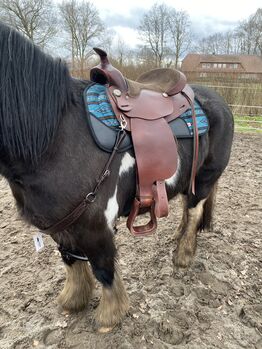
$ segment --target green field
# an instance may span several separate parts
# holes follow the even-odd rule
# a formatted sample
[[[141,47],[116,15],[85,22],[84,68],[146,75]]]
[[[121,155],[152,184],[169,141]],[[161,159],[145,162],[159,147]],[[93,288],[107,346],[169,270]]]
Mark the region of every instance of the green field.
[[[254,116],[252,117],[248,116],[244,116],[236,115],[234,116],[235,124],[235,131],[240,132],[259,133],[261,133],[262,135],[262,116]]]

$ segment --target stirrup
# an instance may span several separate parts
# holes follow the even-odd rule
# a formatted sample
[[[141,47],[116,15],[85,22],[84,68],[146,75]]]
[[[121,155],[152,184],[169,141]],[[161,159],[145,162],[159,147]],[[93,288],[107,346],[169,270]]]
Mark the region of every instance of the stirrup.
[[[134,226],[135,221],[139,213],[141,205],[139,200],[135,197],[131,211],[128,217],[127,224],[127,226],[130,231],[133,235],[138,237],[150,235],[154,233],[156,231],[157,227],[157,222],[155,212],[155,205],[153,201],[150,208],[150,220],[147,224],[138,226]]]

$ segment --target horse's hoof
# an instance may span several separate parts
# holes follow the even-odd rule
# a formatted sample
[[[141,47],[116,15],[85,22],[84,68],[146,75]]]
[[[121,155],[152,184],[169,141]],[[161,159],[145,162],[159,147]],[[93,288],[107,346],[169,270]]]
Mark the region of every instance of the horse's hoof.
[[[98,333],[105,334],[105,333],[109,333],[113,330],[115,326],[110,326],[112,327],[102,327],[98,328]]]
[[[180,253],[176,250],[173,255],[173,262],[174,266],[178,268],[182,268],[184,269],[189,267],[192,263],[194,257],[194,253]]]
[[[69,310],[64,310],[60,313],[63,315],[67,317],[68,316],[73,313]]]

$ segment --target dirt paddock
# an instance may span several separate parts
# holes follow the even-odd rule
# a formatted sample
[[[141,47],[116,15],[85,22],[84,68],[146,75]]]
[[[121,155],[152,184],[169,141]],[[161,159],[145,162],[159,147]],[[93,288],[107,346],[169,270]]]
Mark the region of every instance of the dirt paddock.
[[[171,259],[175,245],[172,239],[174,231],[178,224],[181,213],[179,198],[171,203],[171,212],[169,218],[160,220],[157,236],[143,239],[135,239],[127,231],[124,220],[119,221],[119,230],[116,237],[120,258],[121,269],[131,304],[130,312],[120,325],[115,328],[112,333],[100,335],[96,333],[93,319],[94,309],[98,304],[100,292],[99,285],[95,290],[92,301],[86,310],[78,314],[65,314],[57,307],[56,298],[63,285],[64,277],[63,266],[55,245],[50,238],[44,237],[45,247],[39,254],[35,252],[32,236],[36,231],[23,223],[17,215],[12,197],[4,179],[0,180],[0,247],[0,349],[40,348],[111,349],[144,349],[148,348],[207,349],[216,348],[227,349],[262,349],[262,255],[261,251],[262,223],[262,159],[261,155],[262,137],[257,135],[236,134],[230,164],[220,181],[217,199],[214,230],[210,232],[204,232],[199,235],[197,255],[193,264],[189,270],[173,270]]]

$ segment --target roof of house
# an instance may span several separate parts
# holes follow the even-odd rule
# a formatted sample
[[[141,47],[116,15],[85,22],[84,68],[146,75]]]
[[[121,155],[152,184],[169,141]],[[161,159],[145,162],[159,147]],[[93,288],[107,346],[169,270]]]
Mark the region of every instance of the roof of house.
[[[262,73],[262,58],[258,56],[252,55],[219,55],[201,54],[197,54],[191,53],[186,56],[182,62],[181,70],[186,72],[199,70],[201,63],[240,63],[246,73]]]

